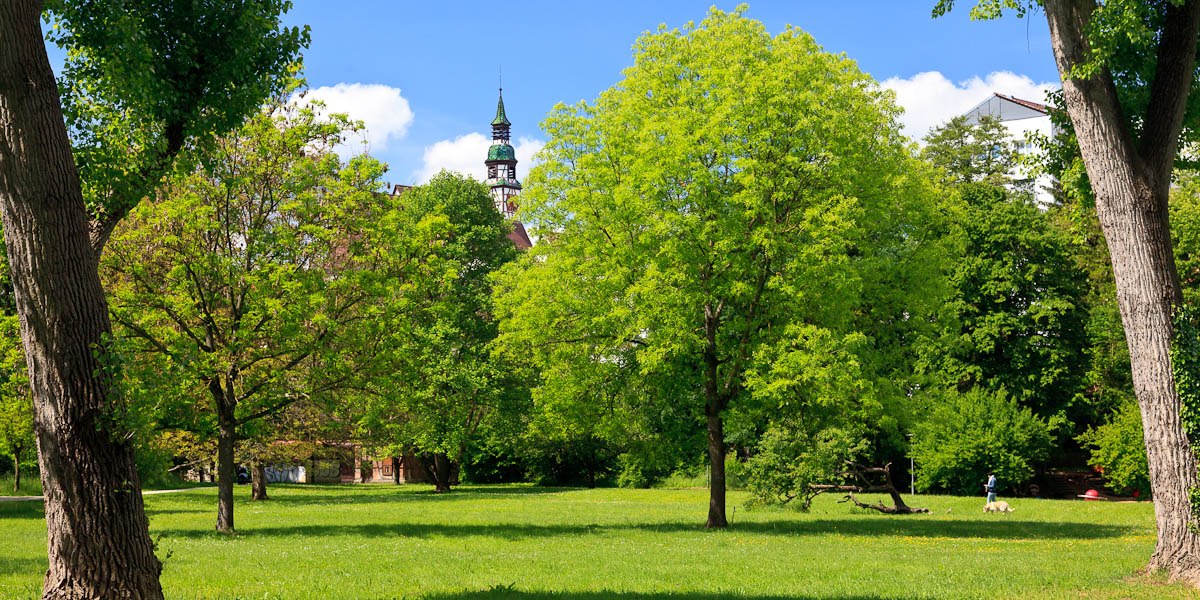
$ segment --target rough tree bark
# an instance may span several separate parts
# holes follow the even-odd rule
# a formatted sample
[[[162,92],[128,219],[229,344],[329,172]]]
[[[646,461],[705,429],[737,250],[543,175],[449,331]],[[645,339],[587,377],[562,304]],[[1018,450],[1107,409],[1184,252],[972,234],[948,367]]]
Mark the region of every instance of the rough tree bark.
[[[0,38],[6,47],[0,54],[0,210],[34,399],[35,425],[45,502],[49,562],[42,598],[163,598],[158,578],[161,570],[150,539],[132,449],[120,432],[116,390],[103,376],[102,350],[111,330],[107,306],[89,240],[87,216],[59,102],[58,89],[47,58],[40,24],[41,2],[34,0],[0,1]]]
[[[726,517],[726,487],[725,464],[726,448],[724,438],[722,413],[727,403],[720,392],[718,377],[717,331],[719,326],[719,310],[711,305],[705,305],[705,326],[706,346],[702,357],[704,370],[705,406],[708,454],[710,463],[709,500],[709,509],[706,528],[726,528],[728,524]]]
[[[1078,138],[1083,161],[1096,197],[1097,211],[1110,252],[1120,308],[1130,354],[1134,385],[1141,410],[1159,537],[1147,569],[1164,571],[1174,578],[1200,583],[1200,539],[1189,525],[1193,522],[1188,490],[1198,484],[1196,459],[1180,423],[1179,401],[1169,359],[1173,308],[1181,299],[1179,280],[1173,257],[1168,221],[1168,200],[1172,169],[1192,77],[1200,18],[1200,1],[1190,0],[1179,6],[1169,5],[1157,52],[1156,70],[1150,90],[1151,98],[1138,140],[1128,128],[1114,81],[1106,69],[1087,79],[1071,77],[1074,68],[1090,59],[1086,32],[1095,7],[1095,0],[1046,0],[1045,6],[1055,58],[1064,82],[1064,99]]]
[[[234,533],[234,488],[236,477],[236,470],[234,454],[237,429],[235,397],[223,386],[220,377],[215,377],[209,380],[208,386],[216,407],[218,426],[218,447],[216,473],[218,488],[218,506],[216,530],[225,533]]]
[[[267,492],[267,485],[268,483],[264,464],[257,461],[251,464],[251,482],[252,500],[259,501],[264,501],[269,499]]]

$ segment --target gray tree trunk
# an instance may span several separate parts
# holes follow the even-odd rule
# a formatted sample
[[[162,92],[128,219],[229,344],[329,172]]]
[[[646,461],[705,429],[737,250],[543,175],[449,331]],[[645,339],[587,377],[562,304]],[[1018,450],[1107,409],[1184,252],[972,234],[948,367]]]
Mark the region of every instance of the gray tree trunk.
[[[112,329],[88,234],[88,220],[59,102],[58,90],[46,54],[40,24],[41,2],[29,0],[0,1],[0,36],[5,48],[0,54],[0,209],[34,400],[34,416],[45,502],[49,562],[42,598],[163,598],[158,578],[161,568],[150,539],[132,448],[121,432],[119,400],[112,384],[100,375],[104,370],[97,352]]]
[[[1200,538],[1194,530],[1188,491],[1198,484],[1196,458],[1181,425],[1179,400],[1169,360],[1173,308],[1181,299],[1179,279],[1173,257],[1168,220],[1168,200],[1172,168],[1193,68],[1200,17],[1200,3],[1193,0],[1169,9],[1158,51],[1157,69],[1151,87],[1152,97],[1138,141],[1129,132],[1112,77],[1105,72],[1088,79],[1070,78],[1073,67],[1088,59],[1087,28],[1095,6],[1092,0],[1048,0],[1045,4],[1056,62],[1064,80],[1064,98],[1079,141],[1082,157],[1095,193],[1098,214],[1111,255],[1121,314],[1129,348],[1134,386],[1141,410],[1159,538],[1147,569],[1164,571],[1174,578],[1200,583]]]

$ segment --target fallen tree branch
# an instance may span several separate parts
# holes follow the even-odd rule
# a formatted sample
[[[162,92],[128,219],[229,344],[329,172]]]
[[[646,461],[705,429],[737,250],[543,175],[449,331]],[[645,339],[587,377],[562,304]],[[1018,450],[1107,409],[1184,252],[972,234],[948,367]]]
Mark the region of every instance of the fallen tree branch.
[[[888,506],[880,502],[877,504],[869,504],[861,502],[854,496],[853,492],[849,492],[839,503],[844,503],[848,501],[861,508],[875,510],[887,514],[910,514],[929,513],[930,509],[909,507],[901,503],[896,506]]]
[[[890,473],[891,462],[881,467],[870,467],[849,463],[849,471],[843,476],[852,476],[861,483],[857,485],[817,485],[809,486],[809,493],[814,496],[826,491],[844,491],[848,494],[838,503],[851,502],[861,508],[866,508],[889,514],[906,514],[929,513],[929,509],[921,508],[915,508],[907,506],[892,480]],[[894,505],[889,507],[881,502],[876,505],[865,504],[854,498],[854,493],[888,493]],[[883,474],[883,485],[872,484],[867,474],[874,475]]]

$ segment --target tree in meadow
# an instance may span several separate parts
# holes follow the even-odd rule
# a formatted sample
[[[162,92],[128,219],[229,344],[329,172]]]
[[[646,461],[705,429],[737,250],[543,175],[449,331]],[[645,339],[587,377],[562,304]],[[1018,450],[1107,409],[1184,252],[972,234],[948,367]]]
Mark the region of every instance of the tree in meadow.
[[[523,195],[522,216],[543,239],[517,267],[502,269],[497,299],[502,346],[525,349],[542,370],[544,393],[557,384],[550,379],[621,369],[631,376],[611,380],[660,382],[644,387],[648,402],[674,402],[704,420],[711,477],[708,527],[726,527],[725,416],[752,396],[745,377],[773,347],[791,348],[800,328],[816,327],[838,341],[853,334],[853,325],[865,314],[876,322],[907,319],[899,302],[881,302],[892,315],[865,309],[864,290],[885,279],[872,271],[918,264],[929,247],[927,229],[940,220],[931,208],[932,187],[908,152],[895,120],[898,111],[879,88],[846,57],[824,53],[810,36],[794,28],[772,37],[760,23],[743,18],[738,10],[730,14],[715,10],[699,23],[642,36],[636,43],[634,62],[623,79],[592,102],[557,107],[543,125],[550,139]]]
[[[218,452],[218,531],[232,532],[236,443],[254,432],[251,424],[301,401],[319,402],[354,384],[377,343],[363,332],[385,290],[381,285],[391,273],[390,239],[380,232],[388,220],[390,197],[379,194],[384,165],[364,155],[343,162],[334,151],[353,127],[342,115],[323,116],[313,108],[279,102],[257,115],[235,133],[224,136],[196,169],[171,180],[155,201],[143,204],[115,231],[102,265],[130,374],[145,389],[141,396],[187,403],[215,421]]]
[[[499,328],[492,307],[492,273],[516,258],[518,250],[507,237],[512,227],[495,208],[486,186],[459,175],[442,171],[427,184],[415,187],[398,197],[401,228],[425,232],[433,241],[424,258],[424,276],[410,287],[407,309],[396,323],[382,320],[375,323],[383,340],[377,359],[387,366],[379,370],[374,393],[368,397],[361,427],[381,448],[400,453],[413,452],[431,476],[438,492],[449,491],[452,478],[461,463],[469,441],[485,421],[522,404],[525,386],[518,376],[489,350]]]

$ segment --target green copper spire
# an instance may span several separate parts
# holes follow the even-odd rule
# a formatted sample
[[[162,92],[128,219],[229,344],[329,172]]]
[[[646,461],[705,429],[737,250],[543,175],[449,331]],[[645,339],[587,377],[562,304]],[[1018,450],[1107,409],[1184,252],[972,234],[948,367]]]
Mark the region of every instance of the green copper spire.
[[[501,88],[498,102],[496,116],[490,125],[497,126],[511,126],[511,122],[506,117],[502,93],[502,88]]]

